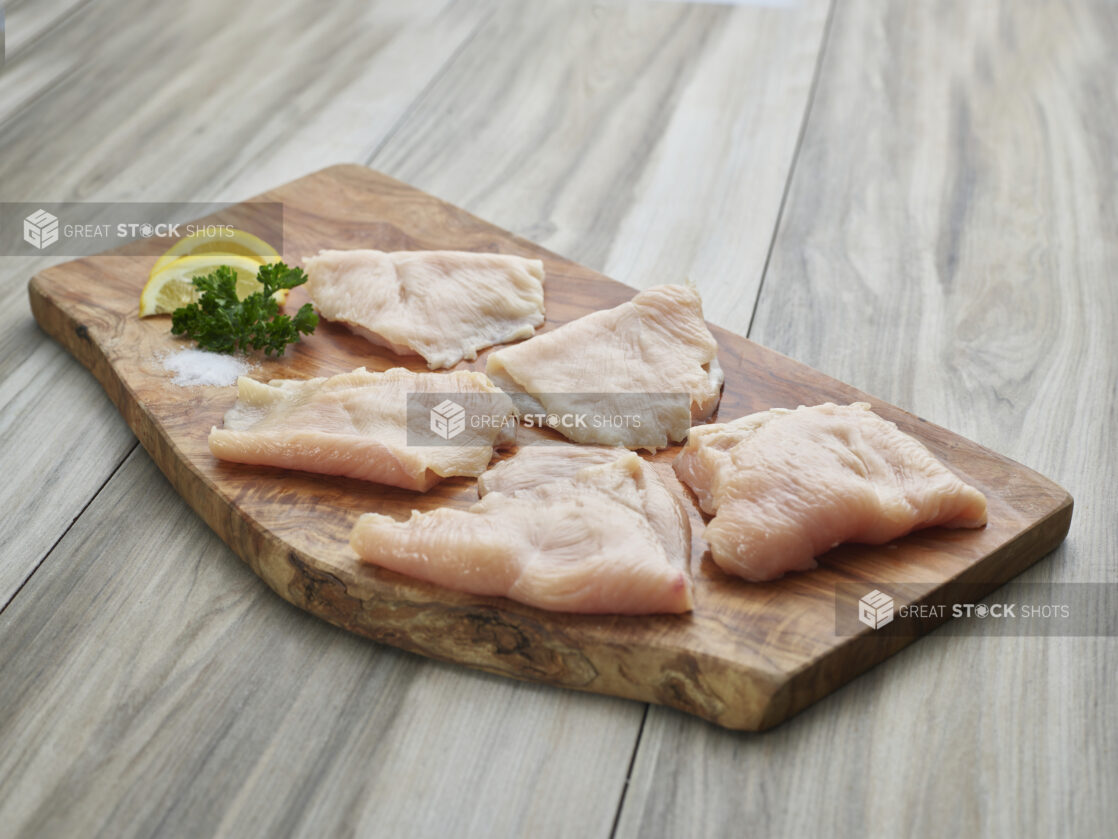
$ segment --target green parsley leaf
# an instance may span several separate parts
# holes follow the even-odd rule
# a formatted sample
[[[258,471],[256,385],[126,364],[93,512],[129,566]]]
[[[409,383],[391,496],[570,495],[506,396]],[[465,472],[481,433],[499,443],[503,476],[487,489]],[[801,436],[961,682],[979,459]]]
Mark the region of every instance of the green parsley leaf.
[[[263,288],[239,301],[236,294],[236,273],[229,266],[220,266],[209,274],[191,280],[201,293],[198,301],[176,309],[172,314],[172,333],[194,339],[201,349],[222,353],[247,352],[251,350],[263,350],[266,355],[282,355],[288,344],[300,341],[300,335],[313,333],[319,321],[310,303],[304,304],[293,317],[280,313],[278,303],[272,296],[277,290],[293,288],[306,282],[306,277],[301,268],[291,268],[281,262],[261,266],[256,277]]]

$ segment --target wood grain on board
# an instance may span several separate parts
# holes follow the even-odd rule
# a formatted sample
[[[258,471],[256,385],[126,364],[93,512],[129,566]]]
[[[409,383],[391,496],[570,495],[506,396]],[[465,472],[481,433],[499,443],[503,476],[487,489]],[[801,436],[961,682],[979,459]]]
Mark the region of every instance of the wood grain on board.
[[[699,550],[692,558],[696,607],[692,615],[625,618],[546,613],[505,600],[459,594],[358,564],[348,548],[348,532],[359,514],[371,510],[401,515],[442,505],[465,506],[477,497],[473,481],[453,479],[422,495],[362,482],[218,462],[209,454],[205,437],[233,401],[233,388],[182,389],[172,384],[158,357],[182,344],[168,335],[166,318],[137,320],[134,307],[153,258],[117,255],[83,259],[41,272],[31,282],[32,307],[41,325],[93,371],[153,458],[188,503],[274,589],[288,601],[351,631],[419,653],[510,676],[670,705],[734,729],[772,726],[901,647],[910,639],[871,635],[835,637],[834,586],[841,581],[931,582],[965,580],[997,586],[1058,545],[1070,522],[1071,499],[1062,489],[1030,470],[738,336],[716,329],[726,386],[718,416],[727,419],[764,408],[867,398],[881,414],[924,441],[938,456],[990,498],[990,526],[977,532],[929,530],[880,548],[849,546],[830,552],[820,570],[760,586],[722,576]],[[548,327],[621,302],[633,290],[520,239],[418,190],[361,167],[337,165],[260,196],[285,205],[284,259],[293,263],[323,247],[438,248],[495,251],[540,257],[545,261]],[[281,359],[260,363],[257,378],[327,375],[360,366],[383,370],[404,361],[329,323]],[[288,305],[297,306],[304,299],[301,288]]]

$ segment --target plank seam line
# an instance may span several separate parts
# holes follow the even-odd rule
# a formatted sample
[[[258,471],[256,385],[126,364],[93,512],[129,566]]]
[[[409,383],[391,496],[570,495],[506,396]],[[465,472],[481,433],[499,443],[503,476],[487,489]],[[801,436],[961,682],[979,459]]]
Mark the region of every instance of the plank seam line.
[[[632,751],[619,801],[614,816],[609,835],[609,839],[615,839],[635,765],[636,758],[643,735],[643,731],[649,714],[650,705],[646,702]]]
[[[810,117],[814,105],[823,63],[828,49],[833,18],[837,0],[833,0],[829,6],[806,105],[778,211],[749,321],[745,334],[745,338],[751,338],[754,322],[756,317],[775,246],[781,227],[787,203]]]
[[[83,67],[75,66],[53,79],[24,102],[5,114],[0,114],[0,131],[7,129],[9,125],[14,125],[23,114],[33,108],[39,100],[68,83],[83,71]],[[5,72],[0,68],[0,76]]]
[[[404,112],[364,161],[364,165],[374,168],[374,161],[404,125],[435,86],[447,75],[451,66],[468,46],[472,43],[484,27],[488,25],[495,12],[490,11],[476,25],[462,42],[450,55],[443,65],[413,99]]]
[[[22,581],[8,599],[0,608],[0,616],[6,610],[66,536],[121,468],[130,455],[134,452],[139,445],[138,441],[134,441],[132,445],[93,494],[89,498],[58,537],[43,554],[40,559]]]
[[[93,0],[80,0],[75,5],[53,20],[37,35],[18,49],[8,53],[3,67],[10,68],[12,64],[20,62],[26,55],[35,53],[40,43],[48,38],[76,16],[80,15],[93,6]],[[8,30],[12,29],[9,13]],[[4,3],[0,2],[0,10]]]

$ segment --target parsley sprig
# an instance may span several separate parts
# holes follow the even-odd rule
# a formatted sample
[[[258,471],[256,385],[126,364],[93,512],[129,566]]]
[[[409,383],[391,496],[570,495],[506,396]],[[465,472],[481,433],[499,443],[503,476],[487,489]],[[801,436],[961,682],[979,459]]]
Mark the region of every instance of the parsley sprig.
[[[293,317],[279,312],[279,305],[272,295],[279,290],[293,288],[306,282],[306,277],[301,268],[291,268],[281,262],[261,266],[256,277],[263,288],[241,300],[237,299],[236,289],[237,275],[231,267],[221,266],[209,274],[194,278],[191,282],[202,292],[198,301],[176,309],[172,315],[172,333],[194,339],[200,348],[221,353],[246,352],[250,350],[263,350],[266,355],[282,355],[288,344],[300,341],[300,334],[310,334],[316,328],[318,320],[311,304],[304,304]]]

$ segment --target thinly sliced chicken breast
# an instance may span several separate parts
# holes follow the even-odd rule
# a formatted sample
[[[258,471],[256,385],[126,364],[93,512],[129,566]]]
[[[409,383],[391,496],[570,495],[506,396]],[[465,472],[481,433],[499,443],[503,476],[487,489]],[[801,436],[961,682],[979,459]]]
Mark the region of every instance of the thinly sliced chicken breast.
[[[560,443],[528,445],[519,449],[516,454],[497,464],[480,476],[478,483],[478,494],[483,497],[492,492],[515,495],[556,480],[572,478],[588,466],[612,463],[620,459],[632,457],[631,453],[623,448]],[[680,501],[663,482],[653,465],[642,459],[638,459],[641,471],[642,503],[646,517],[656,531],[668,556],[682,568],[687,569],[690,555],[691,528],[689,519]]]
[[[693,420],[707,420],[717,407],[724,377],[717,361],[717,344],[704,321],[699,293],[687,286],[663,285],[639,293],[630,301],[613,308],[595,312],[517,345],[503,348],[488,355],[486,371],[495,383],[510,392],[529,395],[529,409],[560,421],[551,426],[573,441],[655,450],[684,439]],[[581,424],[570,419],[580,414],[586,419]],[[637,424],[623,420],[636,416]]]
[[[210,430],[209,450],[223,460],[352,477],[424,492],[449,475],[477,477],[487,468],[495,448],[513,443],[515,430],[515,413],[511,400],[479,372],[417,373],[398,367],[382,373],[358,369],[348,373],[306,380],[276,379],[265,384],[243,376],[238,381],[238,401],[224,416],[224,427]],[[454,394],[464,405],[480,399],[490,414],[501,404],[509,421],[471,430],[460,438],[460,444],[408,445],[408,396],[424,394]]]
[[[649,520],[648,487],[640,459],[630,452],[608,463],[587,466],[569,478],[560,478],[510,493],[490,492],[468,510],[444,508],[424,513],[416,511],[404,522],[371,512],[360,517],[351,533],[351,547],[363,561],[449,588],[478,595],[502,596],[546,610],[602,614],[678,613],[692,609],[691,582],[676,557],[669,557],[656,525]]]
[[[924,526],[980,527],[986,523],[986,497],[946,468],[923,444],[872,412],[867,402],[841,406],[828,403],[819,406],[763,411],[725,423],[696,427],[674,464],[677,474],[695,493],[703,510],[715,516],[704,531],[715,562],[725,571],[753,581],[771,580],[788,572],[815,568],[818,555],[843,542],[883,544]]]
[[[463,360],[474,360],[481,348],[530,337],[544,321],[543,264],[540,260],[502,254],[447,251],[324,250],[305,260],[308,292],[320,313],[327,319],[343,323],[353,331],[400,355],[421,355],[431,369],[450,367]]]

